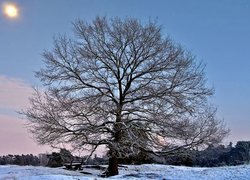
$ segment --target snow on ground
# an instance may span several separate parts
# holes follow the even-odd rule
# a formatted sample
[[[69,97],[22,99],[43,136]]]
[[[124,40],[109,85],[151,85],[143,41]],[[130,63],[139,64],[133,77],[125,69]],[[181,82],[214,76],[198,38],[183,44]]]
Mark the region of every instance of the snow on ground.
[[[125,165],[119,169],[120,175],[109,178],[113,180],[120,179],[139,179],[143,180],[147,179],[172,180],[214,180],[226,180],[230,179],[245,180],[250,180],[250,165],[245,165],[228,167],[206,168],[187,167],[181,166],[175,166],[151,164],[147,164],[145,165]],[[79,180],[104,179],[97,176],[99,171],[92,169],[83,169],[87,172],[90,172],[95,175],[86,175],[79,172],[69,171],[59,168],[36,167],[28,166],[19,166],[9,165],[7,166],[0,166],[0,180]]]
[[[0,180],[65,180],[78,180],[80,176],[82,180],[89,179],[89,177],[87,176],[82,177],[82,174],[78,172],[71,171],[67,171],[63,169],[57,168],[40,167],[30,166],[20,166],[12,165],[8,165],[6,166],[0,166]]]
[[[133,166],[129,166],[127,170],[123,168],[120,172],[121,175],[115,176],[116,179],[122,178],[125,179],[131,179],[135,178],[142,179],[156,179],[177,180],[214,180],[212,179],[219,180],[227,180],[231,179],[244,180],[250,180],[250,165],[246,165],[226,167],[205,168],[191,167],[180,166],[158,165],[153,165],[147,164],[149,165]]]

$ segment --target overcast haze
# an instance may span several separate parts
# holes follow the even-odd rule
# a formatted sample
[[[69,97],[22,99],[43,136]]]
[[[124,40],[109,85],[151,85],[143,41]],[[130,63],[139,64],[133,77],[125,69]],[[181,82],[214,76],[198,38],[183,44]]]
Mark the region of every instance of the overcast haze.
[[[53,36],[59,33],[72,36],[72,22],[78,18],[89,21],[93,20],[96,16],[119,17],[129,17],[138,18],[141,22],[145,22],[151,19],[157,19],[158,24],[162,25],[163,33],[170,36],[174,41],[181,44],[186,49],[192,51],[198,60],[202,60],[206,65],[206,76],[208,80],[208,85],[214,87],[215,94],[211,101],[218,107],[218,117],[224,119],[227,125],[231,130],[230,136],[224,142],[243,140],[250,140],[250,98],[249,98],[250,86],[250,1],[246,0],[188,0],[128,0],[124,1],[114,0],[28,0],[5,1],[0,0],[1,5],[5,2],[15,2],[20,8],[20,17],[13,19],[6,18],[1,12],[0,21],[0,145],[0,154],[17,153],[34,153],[45,152],[49,148],[36,145],[27,132],[23,125],[24,119],[18,119],[17,111],[28,106],[28,98],[32,92],[31,86],[41,86],[40,82],[34,76],[34,71],[38,70],[42,65],[42,60],[41,55],[44,49],[50,49],[52,46]]]

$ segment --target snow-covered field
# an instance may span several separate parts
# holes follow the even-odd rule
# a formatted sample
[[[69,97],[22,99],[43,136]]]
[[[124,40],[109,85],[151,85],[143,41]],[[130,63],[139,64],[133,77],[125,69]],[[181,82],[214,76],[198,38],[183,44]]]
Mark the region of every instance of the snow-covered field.
[[[250,180],[250,165],[245,165],[228,167],[210,168],[196,168],[180,166],[158,165],[147,165],[134,165],[124,166],[120,168],[120,175],[113,177],[109,179],[155,179],[163,180],[161,179],[172,180],[199,180],[209,180],[216,179],[220,180],[224,179],[226,180],[230,179],[243,180]],[[19,166],[9,165],[7,166],[0,166],[0,180],[77,180],[100,179],[104,179],[97,176],[98,171],[93,169],[88,169],[84,170],[96,175],[86,175],[79,172],[69,171],[59,168],[36,167],[28,166]]]

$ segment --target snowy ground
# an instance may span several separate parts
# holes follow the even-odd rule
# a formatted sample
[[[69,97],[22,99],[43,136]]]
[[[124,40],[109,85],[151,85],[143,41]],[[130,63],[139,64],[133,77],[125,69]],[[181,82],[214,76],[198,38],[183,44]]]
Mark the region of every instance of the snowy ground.
[[[120,168],[120,175],[109,178],[112,179],[148,179],[156,179],[163,180],[161,179],[172,180],[198,180],[202,179],[207,180],[215,179],[222,180],[226,179],[249,180],[250,178],[250,165],[235,166],[231,167],[207,168],[195,168],[179,166],[158,165],[142,165],[134,166],[136,165],[125,166]],[[86,175],[79,172],[65,170],[58,168],[35,167],[29,166],[12,166],[0,166],[0,180],[77,180],[100,179],[104,179],[97,176],[100,171],[89,169],[83,169],[96,175]]]

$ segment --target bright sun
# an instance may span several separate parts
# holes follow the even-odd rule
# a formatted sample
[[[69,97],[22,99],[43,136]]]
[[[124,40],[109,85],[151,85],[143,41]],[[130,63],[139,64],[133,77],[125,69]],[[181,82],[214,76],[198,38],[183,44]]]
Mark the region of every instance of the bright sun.
[[[3,10],[5,15],[10,18],[14,18],[18,17],[18,12],[19,14],[17,6],[14,4],[10,3],[6,3],[5,5],[4,3]]]

